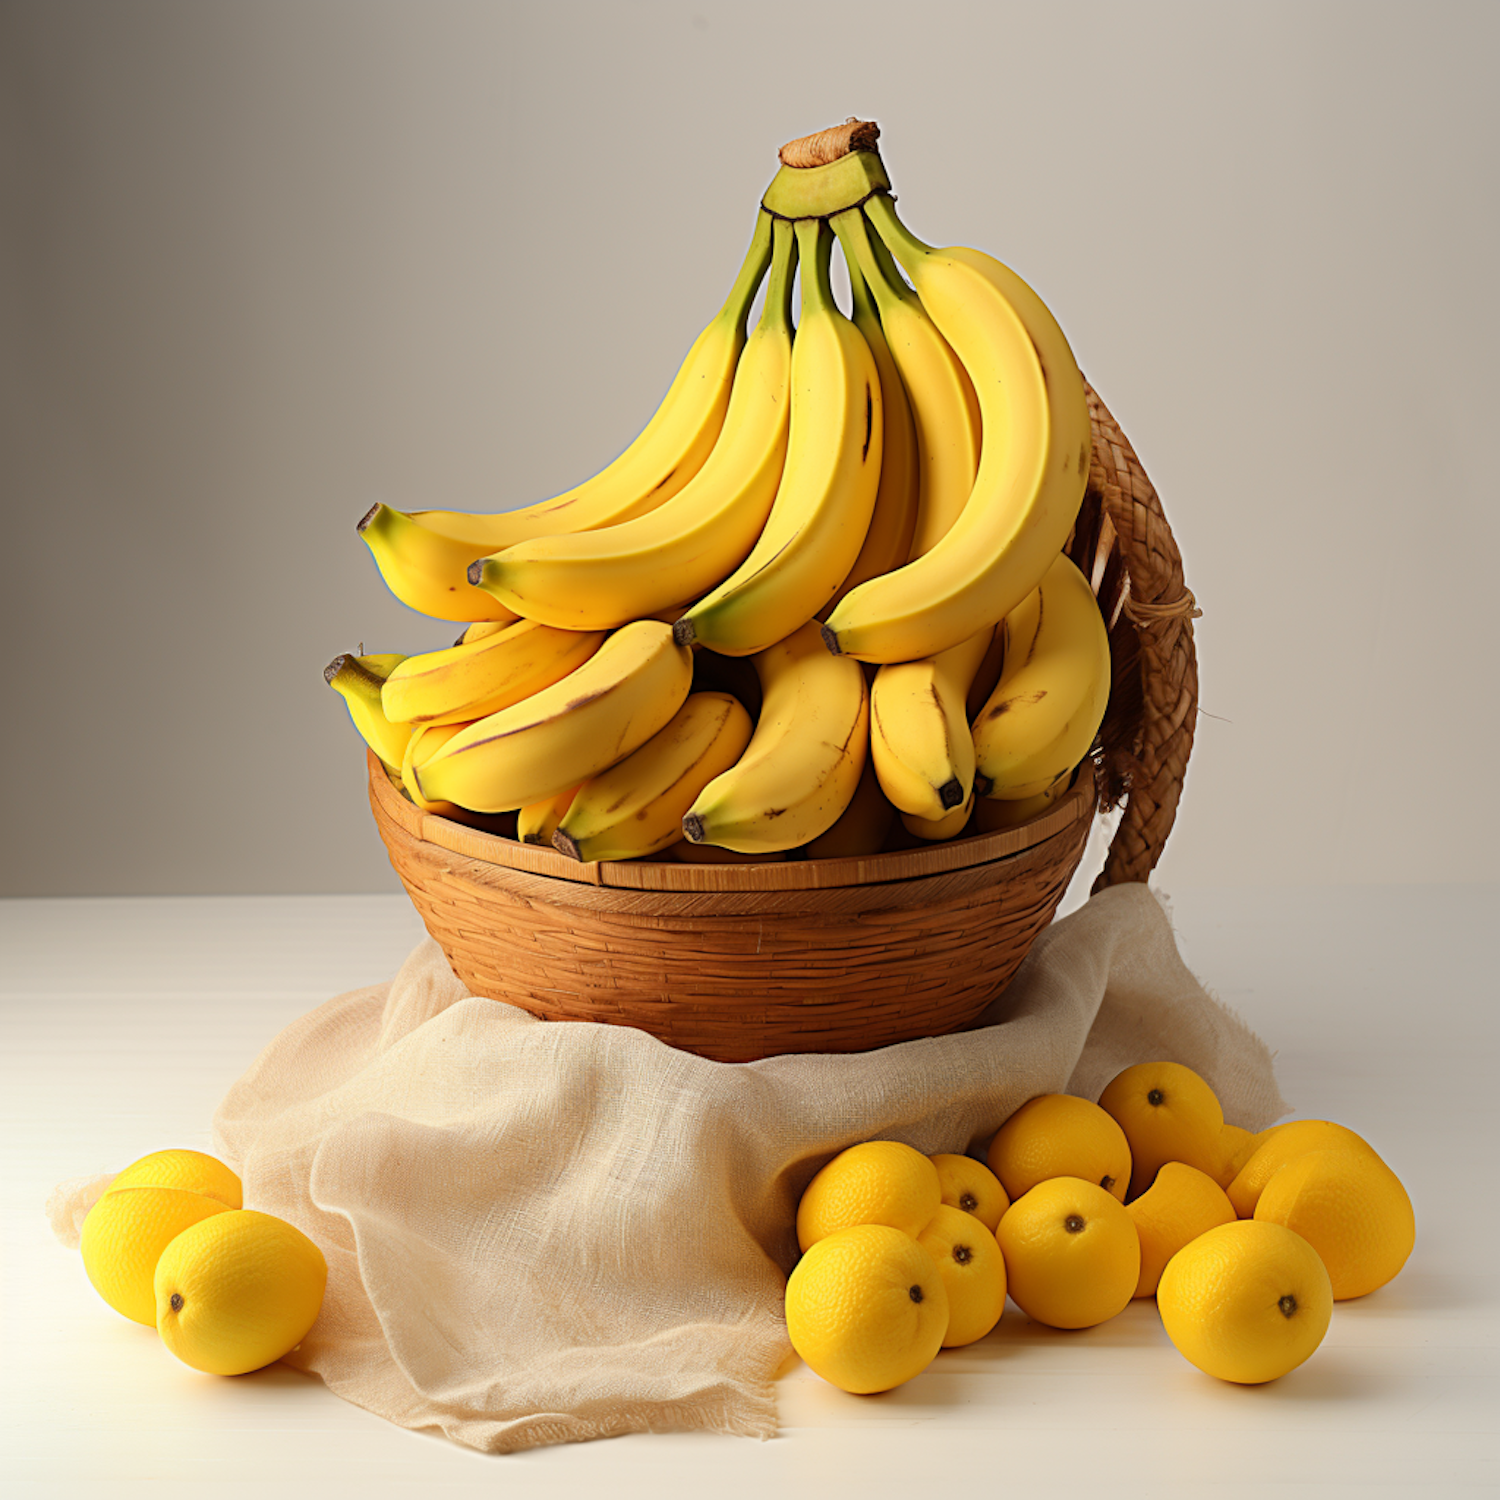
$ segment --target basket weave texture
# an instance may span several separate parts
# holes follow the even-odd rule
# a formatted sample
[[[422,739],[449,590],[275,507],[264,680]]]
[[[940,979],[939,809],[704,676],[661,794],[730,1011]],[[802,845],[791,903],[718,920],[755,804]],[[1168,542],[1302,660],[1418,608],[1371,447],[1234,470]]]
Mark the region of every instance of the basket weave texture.
[[[1039,932],[1049,923],[1080,861],[1096,808],[1124,800],[1124,810],[1096,887],[1147,878],[1173,824],[1192,739],[1198,689],[1191,620],[1196,611],[1159,500],[1122,431],[1090,388],[1093,446],[1089,484],[1068,551],[1094,585],[1110,633],[1114,678],[1097,750],[1064,798],[1022,827],[858,859],[702,866],[655,860],[582,864],[505,836],[505,822],[478,818],[471,826],[420,811],[398,790],[373,754],[368,756],[371,809],[391,860],[425,925],[470,993],[505,999],[545,1019],[597,1021],[641,1027],[672,1045],[724,1062],[792,1052],[849,1052],[957,1030],[973,1022],[1011,978]]]

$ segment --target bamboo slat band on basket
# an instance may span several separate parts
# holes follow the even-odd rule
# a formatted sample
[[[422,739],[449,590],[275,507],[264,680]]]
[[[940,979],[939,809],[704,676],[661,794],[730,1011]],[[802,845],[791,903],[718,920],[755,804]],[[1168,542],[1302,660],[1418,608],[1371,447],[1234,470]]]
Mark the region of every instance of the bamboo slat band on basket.
[[[854,151],[875,150],[880,128],[874,121],[861,121],[851,116],[844,124],[826,129],[788,143],[780,149],[779,159],[783,165],[798,168],[810,168],[826,165]]]

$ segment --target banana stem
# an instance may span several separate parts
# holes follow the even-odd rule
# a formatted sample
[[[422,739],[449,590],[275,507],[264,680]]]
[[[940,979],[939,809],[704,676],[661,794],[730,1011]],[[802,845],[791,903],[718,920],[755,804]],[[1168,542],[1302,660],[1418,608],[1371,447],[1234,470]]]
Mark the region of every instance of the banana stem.
[[[735,282],[717,317],[739,331],[743,331],[749,310],[772,259],[773,217],[763,209],[759,213],[750,245]]]
[[[933,252],[933,248],[913,235],[896,215],[892,198],[887,193],[876,193],[862,205],[865,214],[886,248],[908,272],[914,261],[919,261]]]
[[[776,220],[770,273],[760,325],[761,329],[768,331],[792,330],[791,306],[794,274],[798,259],[798,248],[792,224],[784,220]]]
[[[826,219],[804,219],[796,221],[795,228],[803,271],[802,280],[803,313],[836,310],[831,283],[830,269],[834,236],[830,231]]]
[[[884,316],[893,302],[911,300],[914,295],[900,275],[888,251],[880,240],[872,237],[861,210],[854,208],[829,220],[852,267],[857,262],[861,276]]]

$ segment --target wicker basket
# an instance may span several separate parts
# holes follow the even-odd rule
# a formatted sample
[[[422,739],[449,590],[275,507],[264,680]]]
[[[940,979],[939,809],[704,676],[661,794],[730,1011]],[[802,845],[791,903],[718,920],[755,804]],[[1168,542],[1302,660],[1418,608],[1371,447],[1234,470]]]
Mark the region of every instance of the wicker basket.
[[[1124,801],[1124,811],[1096,886],[1147,878],[1171,829],[1193,735],[1197,690],[1191,619],[1196,612],[1158,499],[1123,434],[1090,390],[1094,442],[1089,485],[1068,551],[1093,582],[1110,631],[1115,680],[1095,756],[1056,805],[1019,828],[859,859],[704,865],[632,860],[581,865],[551,850],[421,812],[396,788],[376,757],[368,756],[371,805],[381,838],[425,925],[471,993],[504,999],[548,1020],[589,1020],[641,1027],[669,1044],[724,1062],[791,1052],[848,1052],[958,1030],[973,1022],[1006,983],[1053,914],[1079,863],[1096,807]]]

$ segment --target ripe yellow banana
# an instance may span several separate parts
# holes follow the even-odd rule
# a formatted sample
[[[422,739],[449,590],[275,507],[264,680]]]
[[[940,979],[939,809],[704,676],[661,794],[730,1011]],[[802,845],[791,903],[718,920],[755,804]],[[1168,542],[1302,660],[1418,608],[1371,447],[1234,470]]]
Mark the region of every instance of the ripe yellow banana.
[[[932,249],[911,235],[897,219],[888,194],[875,193],[863,210],[909,276],[924,306],[969,374],[980,403],[983,443],[973,493],[949,531],[922,556],[850,593],[827,618],[824,635],[830,649],[874,662],[908,660],[946,649],[1009,613],[1041,580],[1074,525],[1087,477],[1091,439],[1083,382],[1063,334],[1040,298],[1014,273],[987,254],[967,248]]]
[[[592,656],[606,638],[602,631],[561,630],[529,620],[515,620],[489,635],[444,649],[408,657],[387,676],[381,695],[385,715],[394,722],[437,724],[474,720],[518,702],[570,673]]]
[[[975,770],[974,746],[965,705],[969,687],[988,650],[994,629],[985,629],[949,650],[911,662],[880,666],[871,689],[871,755],[885,795],[899,811],[935,823],[966,802],[973,790]]]
[[[469,624],[454,643],[455,645],[472,644],[502,630],[509,621],[477,621]]]
[[[1098,604],[1087,579],[1065,554],[1060,553],[1040,584],[1034,609],[1037,621],[1028,650],[1007,654],[998,685],[972,724],[978,781],[987,798],[1026,799],[1045,793],[1087,756],[1104,714],[1110,687],[1110,656],[1108,636]]]
[[[746,656],[763,650],[798,629],[829,601],[855,563],[870,526],[881,470],[883,431],[880,380],[868,343],[834,303],[829,273],[833,237],[824,220],[806,219],[795,225],[801,254],[802,315],[792,350],[790,426],[785,464],[770,515],[753,550],[738,569],[684,614],[676,625],[679,641],[700,643],[725,654]]]
[[[990,833],[1019,826],[1038,816],[1052,806],[1071,786],[1071,775],[1064,775],[1045,791],[1027,798],[1009,799],[981,796],[975,799],[973,831],[977,833]]]
[[[707,784],[681,822],[684,835],[695,843],[708,843],[743,852],[787,850],[809,842],[830,829],[854,797],[868,752],[868,691],[860,664],[825,651],[816,620],[809,620],[790,635],[753,657],[764,695],[760,716],[750,743],[736,764]]]
[[[848,575],[820,614],[824,616],[830,608],[860,583],[904,564],[909,558],[916,527],[920,497],[920,478],[916,428],[905,386],[886,340],[874,300],[857,265],[846,256],[851,283],[854,325],[867,340],[877,369],[882,396],[883,434],[881,469],[873,514],[863,545]]]
[[[883,243],[870,235],[863,213],[857,208],[830,219],[851,266],[857,265],[878,304],[882,328],[909,397],[915,426],[919,471],[919,503],[909,557],[924,555],[952,527],[972,494],[981,454],[981,419],[976,394],[968,375],[916,296],[902,279]]]
[[[588,481],[553,498],[520,509],[489,514],[428,510],[405,514],[377,505],[359,526],[389,587],[405,604],[438,618],[479,621],[514,617],[499,601],[471,586],[466,575],[471,562],[534,537],[613,524],[643,514],[672,497],[699,471],[715,444],[727,410],[737,362],[745,342],[745,321],[771,257],[771,216],[761,210],[747,256],[724,306],[695,341],[655,414],[635,440],[603,470]]]
[[[414,726],[406,746],[401,768],[401,782],[410,799],[422,810],[439,815],[451,815],[463,811],[454,804],[446,801],[434,801],[424,797],[416,780],[415,770],[467,725],[466,720],[438,725]]]
[[[797,250],[790,223],[778,219],[764,312],[741,355],[722,431],[705,464],[678,493],[645,515],[591,531],[545,536],[517,544],[475,563],[467,575],[478,587],[524,617],[575,630],[607,629],[701,597],[731,574],[754,548],[775,500],[786,456],[793,339],[790,298]]]
[[[578,788],[572,787],[557,795],[525,806],[518,810],[516,834],[519,842],[551,847],[554,832],[563,815],[571,804]]]
[[[669,721],[688,694],[692,672],[691,651],[673,641],[672,628],[659,620],[634,621],[611,634],[594,655],[567,676],[522,701],[470,724],[414,771],[419,790],[428,799],[449,801],[476,812],[515,810],[575,786],[630,754]]]
[[[746,710],[732,694],[692,692],[669,722],[631,755],[584,783],[558,825],[551,841],[559,851],[583,862],[637,858],[663,851],[681,840],[683,816],[707,783],[737,762],[750,740],[753,726]]]
[[[976,799],[972,789],[965,801],[936,819],[928,819],[906,812],[900,814],[901,820],[907,831],[917,837],[930,842],[947,841],[965,832],[972,816]]]
[[[340,654],[324,670],[325,681],[344,697],[352,721],[364,740],[388,768],[399,773],[410,732],[409,725],[392,723],[382,710],[382,687],[389,673],[405,659],[401,654],[364,655]]]
[[[828,830],[809,842],[804,849],[806,858],[812,860],[869,856],[879,852],[884,848],[897,812],[883,792],[874,768],[873,758],[867,756],[855,793],[845,810]]]
[[[516,618],[515,613],[467,582],[467,568],[480,549],[475,541],[433,530],[404,512],[377,502],[358,522],[356,530],[369,548],[385,583],[403,604],[433,618],[456,621],[485,622],[509,622]]]

